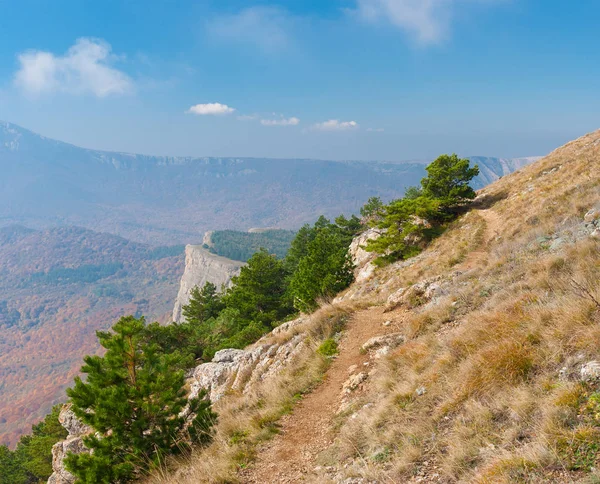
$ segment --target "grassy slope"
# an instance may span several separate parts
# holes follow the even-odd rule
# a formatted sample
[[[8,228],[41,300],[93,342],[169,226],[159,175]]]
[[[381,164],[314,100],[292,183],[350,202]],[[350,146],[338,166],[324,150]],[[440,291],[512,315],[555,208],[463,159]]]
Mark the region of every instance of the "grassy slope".
[[[349,289],[357,294],[356,308],[383,303],[395,290],[438,275],[448,282],[446,294],[432,303],[412,308],[395,322],[407,341],[387,357],[374,361],[377,371],[371,375],[353,405],[362,411],[342,413],[332,423],[334,442],[313,462],[350,476],[360,476],[383,482],[474,482],[478,483],[547,482],[594,482],[590,472],[600,445],[598,404],[591,397],[597,388],[580,383],[579,370],[584,362],[600,358],[600,322],[598,280],[600,276],[600,243],[589,237],[550,251],[545,237],[578,229],[587,210],[600,202],[598,163],[600,159],[600,131],[578,139],[519,172],[506,177],[484,190],[491,202],[464,215],[425,252],[410,264],[396,264],[378,272],[372,280]],[[192,482],[219,482],[236,480],[236,469],[251,462],[256,443],[269,436],[262,423],[265,414],[277,416],[298,390],[289,385],[307,386],[315,379],[300,372],[304,368],[318,368],[318,355],[306,353],[290,375],[262,390],[269,398],[258,402],[237,395],[222,403],[217,442],[184,466]],[[164,476],[155,482],[176,482]],[[356,309],[345,307],[350,316]]]
[[[374,408],[342,426],[337,445],[329,453],[330,460],[355,462],[358,455],[375,457],[354,467],[352,472],[381,478],[406,479],[414,475],[425,476],[427,482],[572,482],[586,475],[585,467],[595,462],[583,454],[598,451],[597,419],[584,409],[594,388],[582,385],[578,379],[581,364],[600,357],[600,312],[592,296],[597,298],[600,273],[600,243],[590,237],[552,252],[542,237],[579,228],[585,212],[600,201],[598,166],[600,131],[570,143],[539,162],[501,180],[483,191],[495,202],[488,210],[475,210],[463,217],[412,266],[398,271],[391,267],[377,277],[394,289],[435,275],[447,276],[457,270],[448,294],[434,303],[413,310],[400,326],[409,340],[381,365],[379,375],[371,384]],[[418,398],[414,390],[424,386],[427,392]],[[590,296],[576,286],[591,290]]]

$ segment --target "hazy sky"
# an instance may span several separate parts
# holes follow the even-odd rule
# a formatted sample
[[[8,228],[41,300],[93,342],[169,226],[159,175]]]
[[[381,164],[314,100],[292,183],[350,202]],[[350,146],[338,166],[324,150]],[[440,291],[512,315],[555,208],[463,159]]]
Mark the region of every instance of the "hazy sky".
[[[47,136],[90,148],[171,155],[298,157],[341,159],[429,159],[445,151],[464,155],[523,156],[543,154],[573,138],[600,127],[599,1],[593,0],[309,0],[265,1],[101,0],[0,0],[0,119],[13,122]]]

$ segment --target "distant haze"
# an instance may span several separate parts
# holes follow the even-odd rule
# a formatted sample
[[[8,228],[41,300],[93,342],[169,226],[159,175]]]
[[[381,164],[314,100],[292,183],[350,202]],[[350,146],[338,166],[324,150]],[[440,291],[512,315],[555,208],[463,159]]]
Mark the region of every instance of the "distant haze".
[[[423,161],[402,163],[358,161],[339,162],[322,160],[239,158],[197,158],[149,156],[89,150],[46,138],[10,123],[0,123],[0,226],[17,223],[34,228],[68,225],[77,225],[156,245],[200,242],[205,230],[224,229],[246,230],[255,227],[297,228],[323,214],[329,217],[357,212],[370,196],[379,196],[385,200],[401,197],[406,187],[418,184],[425,173]],[[482,173],[475,183],[478,188],[531,162],[534,158],[505,159],[476,157]]]

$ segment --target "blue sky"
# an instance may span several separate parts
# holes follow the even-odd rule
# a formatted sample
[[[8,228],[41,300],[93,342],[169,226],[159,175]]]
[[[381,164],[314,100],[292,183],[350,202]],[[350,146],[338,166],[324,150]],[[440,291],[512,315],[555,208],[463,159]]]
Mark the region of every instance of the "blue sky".
[[[93,148],[154,154],[209,156],[247,156],[401,160],[430,158],[447,151],[463,155],[520,156],[543,154],[573,138],[600,127],[598,28],[600,1],[565,2],[560,0],[291,0],[278,2],[153,0],[91,1],[0,0],[0,119],[16,123],[50,137]]]

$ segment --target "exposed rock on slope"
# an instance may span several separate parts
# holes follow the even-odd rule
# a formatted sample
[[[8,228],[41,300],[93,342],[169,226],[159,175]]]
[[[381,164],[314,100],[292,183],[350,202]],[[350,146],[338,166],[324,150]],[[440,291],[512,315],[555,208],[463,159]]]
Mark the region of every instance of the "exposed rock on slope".
[[[269,336],[275,336],[289,334],[291,330],[306,322],[305,318],[299,318],[277,328],[268,336],[245,350],[225,349],[217,352],[211,362],[202,364],[196,367],[190,380],[191,390],[190,398],[195,398],[202,389],[207,390],[211,401],[216,402],[230,391],[242,393],[248,393],[259,382],[263,382],[275,376],[285,368],[287,363],[305,348],[306,334],[300,333],[290,337],[284,343],[268,342]]]
[[[364,249],[369,240],[374,240],[380,237],[381,231],[375,228],[371,228],[357,237],[355,237],[350,246],[349,252],[355,267],[354,273],[356,282],[359,283],[368,279],[374,272],[376,266],[373,264],[373,260],[376,258],[376,254],[372,252],[368,252]]]
[[[64,459],[68,453],[78,454],[86,451],[82,438],[93,430],[81,422],[72,411],[70,404],[64,406],[59,415],[59,421],[64,428],[68,431],[68,436],[66,440],[56,443],[52,449],[52,464],[54,472],[48,480],[48,484],[73,484],[76,478],[64,468]]]
[[[244,264],[243,262],[235,261],[213,254],[206,250],[202,246],[192,245],[187,245],[186,252],[185,269],[181,281],[179,290],[173,312],[173,322],[181,322],[182,318],[182,307],[189,303],[190,294],[193,288],[197,286],[201,288],[207,281],[215,284],[217,288],[226,287],[230,285],[232,277],[238,274],[240,269]]]

